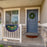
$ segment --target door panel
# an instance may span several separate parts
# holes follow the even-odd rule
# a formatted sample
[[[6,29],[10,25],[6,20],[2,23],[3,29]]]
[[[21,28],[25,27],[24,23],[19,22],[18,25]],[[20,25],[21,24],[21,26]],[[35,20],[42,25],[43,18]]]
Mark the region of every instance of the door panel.
[[[36,9],[32,9],[34,10],[27,10],[27,32],[36,33],[38,32],[38,10]],[[35,16],[34,19],[31,19],[29,16],[30,13],[34,13]]]

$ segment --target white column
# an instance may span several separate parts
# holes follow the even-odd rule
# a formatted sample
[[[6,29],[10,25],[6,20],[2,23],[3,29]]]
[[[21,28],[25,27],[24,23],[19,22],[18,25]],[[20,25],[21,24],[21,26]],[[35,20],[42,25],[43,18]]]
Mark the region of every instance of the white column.
[[[22,25],[20,23],[20,43],[22,43]]]
[[[2,24],[0,24],[0,40],[2,40]]]

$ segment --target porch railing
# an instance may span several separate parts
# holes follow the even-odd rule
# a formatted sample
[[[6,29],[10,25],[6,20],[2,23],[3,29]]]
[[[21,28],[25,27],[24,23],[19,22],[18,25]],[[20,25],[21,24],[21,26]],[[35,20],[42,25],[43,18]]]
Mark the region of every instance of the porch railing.
[[[20,24],[17,30],[18,31],[12,32],[10,32],[6,30],[6,27],[4,27],[3,35],[3,39],[15,40],[19,40],[21,44],[22,40],[22,25]]]
[[[43,39],[44,43],[44,47],[46,47],[47,45],[47,23],[42,24],[40,25],[41,27],[41,35]]]
[[[20,40],[18,41],[22,42],[22,35],[26,33],[26,29],[27,29],[25,24],[21,25],[23,24],[20,24],[17,30],[18,31],[12,32],[7,31],[5,26],[4,25],[3,35],[3,39],[14,40]],[[39,33],[41,32],[39,31],[41,29],[39,27],[39,30],[38,29]]]

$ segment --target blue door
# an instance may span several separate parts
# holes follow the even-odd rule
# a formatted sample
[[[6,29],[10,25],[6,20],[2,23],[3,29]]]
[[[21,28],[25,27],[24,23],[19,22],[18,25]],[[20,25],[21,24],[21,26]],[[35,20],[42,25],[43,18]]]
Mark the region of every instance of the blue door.
[[[38,33],[38,9],[35,9],[31,10],[27,10],[27,32],[32,33]]]

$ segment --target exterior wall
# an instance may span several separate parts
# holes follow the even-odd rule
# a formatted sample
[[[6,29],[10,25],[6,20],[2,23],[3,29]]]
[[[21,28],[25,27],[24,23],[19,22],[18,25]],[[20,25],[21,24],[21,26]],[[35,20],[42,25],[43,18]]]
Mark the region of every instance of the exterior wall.
[[[22,36],[25,36],[25,34],[27,31],[27,27],[25,21],[26,21],[25,18],[26,17],[25,12],[25,7],[21,7],[20,10],[20,24],[24,24],[26,25],[22,25]],[[15,36],[13,37],[17,37],[18,36],[19,37],[17,34],[18,31],[14,32],[13,34],[12,32],[10,36],[9,35],[10,31],[9,33],[6,29],[5,31],[5,27],[3,27],[4,34],[3,35],[4,37],[12,37],[14,33],[15,33]],[[3,20],[3,24],[4,22],[4,16],[2,20]],[[40,34],[40,27],[38,29]],[[3,13],[3,15],[4,15],[4,14]],[[6,31],[7,31],[7,32],[6,33]],[[19,33],[20,33],[20,32],[19,31]],[[9,36],[7,36],[7,35],[8,35]]]
[[[25,21],[26,21],[25,16],[26,18],[25,12],[25,8],[26,7],[20,9],[20,24],[24,24],[26,25],[21,26],[23,27],[22,30],[22,34],[25,34],[27,32],[27,28]],[[41,31],[39,30],[41,30],[39,26],[38,29],[39,34]],[[27,6],[27,8],[28,8],[28,7]],[[30,8],[30,7],[29,6],[29,8]],[[35,9],[35,8],[34,7],[34,9]],[[40,19],[39,20],[40,22]]]
[[[26,31],[24,32],[24,30],[28,30],[26,29],[27,27],[26,27],[26,24],[25,21],[27,20],[25,19],[26,15],[25,15],[25,8],[31,8],[31,7],[20,7],[20,24],[25,24],[24,26],[21,27],[24,27],[24,29],[22,29],[23,33],[25,33]],[[4,24],[4,16],[3,16],[3,19],[2,20]],[[39,6],[38,6],[39,7]],[[3,14],[4,15],[4,14]],[[25,28],[26,27],[26,28]]]
[[[41,23],[47,23],[47,0],[44,0],[42,5],[41,6]]]
[[[17,7],[20,8],[20,24],[25,24],[26,18],[25,17],[27,16],[25,15],[25,8],[31,8],[31,6],[30,7]],[[4,24],[4,16],[3,17],[2,21],[3,21],[3,24]],[[35,7],[40,7],[40,6],[35,6]],[[10,9],[15,9],[15,8],[10,8]],[[9,9],[9,8],[6,8]],[[3,14],[3,15],[5,15]],[[3,9],[4,10],[4,9]]]
[[[36,9],[37,7],[35,8],[35,7],[22,7],[22,8],[20,8],[20,24],[26,24],[26,15],[25,15],[26,12],[25,12],[25,8],[32,8],[32,9]],[[38,14],[39,16],[38,16],[38,23],[40,23],[40,12],[39,12],[39,14]],[[41,11],[39,10],[39,11]]]
[[[25,24],[25,8],[21,8],[20,11],[20,24]]]

